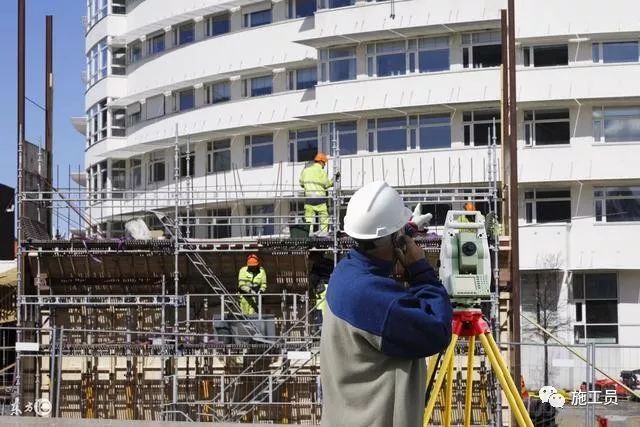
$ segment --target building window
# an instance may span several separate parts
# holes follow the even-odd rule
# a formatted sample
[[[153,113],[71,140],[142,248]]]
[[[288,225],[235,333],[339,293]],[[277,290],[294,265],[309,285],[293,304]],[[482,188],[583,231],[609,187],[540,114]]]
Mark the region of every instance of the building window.
[[[210,37],[227,33],[230,31],[230,14],[226,13],[209,17],[206,22],[206,36]]]
[[[192,22],[188,22],[177,27],[174,31],[174,45],[182,45],[190,43],[195,40],[195,24]]]
[[[524,111],[524,137],[526,145],[547,145],[570,144],[570,132],[569,109],[561,109],[559,110],[548,110]]]
[[[142,187],[142,159],[138,157],[136,158],[132,158],[129,160],[130,170],[130,176],[131,188],[135,189]]]
[[[124,198],[124,192],[126,189],[126,160],[112,160],[111,175],[112,197],[115,198]]]
[[[132,126],[139,123],[141,120],[141,105],[139,102],[132,104],[127,107],[126,111],[128,119],[128,126]]]
[[[598,107],[593,109],[593,133],[595,142],[640,142],[640,107]]]
[[[569,189],[534,189],[525,191],[525,218],[527,224],[556,223],[566,223],[571,222],[571,195]]]
[[[345,47],[343,48],[324,49],[320,50],[320,71],[321,81],[326,82],[332,82],[348,80],[352,80],[356,78],[356,47]]]
[[[525,67],[537,67],[560,66],[564,66],[568,65],[568,47],[565,43],[561,45],[535,46],[523,48],[523,62]]]
[[[594,63],[615,63],[638,62],[640,59],[640,51],[638,41],[623,41],[619,42],[600,42],[592,44],[592,58]]]
[[[313,16],[316,10],[316,0],[288,0],[288,16],[290,19],[297,18]]]
[[[486,111],[479,111],[463,112],[463,119],[464,143],[467,146],[487,146],[489,142],[493,137],[493,120],[495,119],[496,144],[501,144],[501,137],[500,114],[499,110],[488,110]]]
[[[165,35],[164,30],[162,33],[152,36],[148,40],[148,51],[150,55],[161,53],[165,50]]]
[[[246,207],[246,212],[247,218],[245,219],[246,227],[246,234],[249,236],[255,236],[274,235],[274,204],[266,204],[264,205],[255,205]]]
[[[350,6],[355,4],[355,0],[318,0],[318,9],[330,9],[343,7]]]
[[[111,137],[122,137],[126,136],[126,109],[113,109],[111,115],[112,116],[111,123]]]
[[[288,90],[299,90],[311,88],[315,87],[317,83],[317,67],[311,67],[307,68],[289,71],[288,76]]]
[[[340,156],[351,155],[357,154],[358,149],[357,142],[357,121],[346,121],[344,122],[335,122],[336,138],[338,139],[340,152]],[[333,145],[333,123],[325,123],[321,125],[322,143],[321,149],[324,152],[329,151],[330,155],[335,156]]]
[[[227,171],[231,170],[231,142],[228,138],[224,140],[207,142],[207,173],[214,173]]]
[[[408,149],[407,138],[407,117],[397,117],[393,118],[368,119],[368,139],[369,151],[374,152],[381,152],[404,151]]]
[[[183,90],[178,93],[174,95],[174,99],[175,103],[174,107],[174,111],[186,111],[195,108],[195,90],[192,88],[190,89]]]
[[[243,14],[243,22],[245,28],[254,27],[270,24],[272,21],[272,11],[270,8],[264,10],[248,13]]]
[[[126,14],[126,1],[128,0],[111,0],[112,2],[112,13],[115,14]]]
[[[611,187],[609,188],[600,188],[594,189],[595,209],[595,218],[596,222],[636,222],[640,221],[640,187]]]
[[[419,134],[419,148],[422,150],[428,149],[447,148],[451,148],[451,119],[450,114],[438,114],[436,115],[423,115],[419,116],[419,126],[418,130]]]
[[[214,83],[206,86],[205,91],[205,102],[208,104],[214,104],[231,100],[230,99],[230,81],[224,81],[222,82]]]
[[[194,175],[195,161],[195,152],[191,151],[181,150],[180,155],[180,177],[191,177]]]
[[[88,147],[108,137],[108,118],[107,99],[104,99],[91,107],[88,113],[88,135],[87,133]]]
[[[165,96],[162,94],[147,99],[145,104],[146,110],[146,120],[148,120],[163,116],[164,116],[165,112]]]
[[[449,37],[439,37],[397,41],[371,44],[367,45],[367,63],[368,75],[381,77],[395,75],[402,75],[408,72],[418,72],[422,73],[449,70]]]
[[[107,76],[107,72],[109,64],[109,52],[106,37],[92,47],[87,56],[87,87],[89,87]]]
[[[98,164],[98,171],[100,183],[100,197],[104,199],[107,198],[108,184],[108,170],[107,161],[103,161]]]
[[[263,134],[259,135],[245,136],[245,167],[256,167],[272,165],[274,156],[273,151],[273,134]]]
[[[142,60],[142,43],[139,41],[137,41],[132,43],[129,47],[129,60],[131,64],[133,64]]]
[[[617,273],[574,273],[572,284],[573,303],[575,307],[575,319],[574,330],[575,342],[579,344],[587,343],[618,344],[618,304]]]
[[[289,131],[289,162],[305,162],[313,160],[319,150],[318,143],[318,134],[317,129],[307,129],[303,130]]]
[[[88,21],[87,23],[89,27],[94,25],[108,14],[108,0],[87,0],[87,13]]]
[[[126,48],[124,47],[118,48],[112,47],[111,52],[112,50],[111,59],[111,75],[126,75]]]
[[[500,66],[502,62],[501,53],[501,36],[500,31],[489,31],[491,32],[470,33],[462,35],[463,57],[463,68],[484,68]]]
[[[273,78],[271,74],[266,76],[255,77],[243,80],[243,96],[247,97],[248,96],[253,97],[267,95],[271,94],[273,89]]]
[[[164,152],[160,151],[150,153],[150,157],[148,167],[148,183],[154,183],[163,182],[165,179],[166,165],[165,161]]]
[[[231,210],[230,208],[220,208],[216,209],[210,209],[206,212],[209,219],[209,225],[207,228],[207,238],[212,239],[219,239],[231,237],[231,228],[230,224]]]

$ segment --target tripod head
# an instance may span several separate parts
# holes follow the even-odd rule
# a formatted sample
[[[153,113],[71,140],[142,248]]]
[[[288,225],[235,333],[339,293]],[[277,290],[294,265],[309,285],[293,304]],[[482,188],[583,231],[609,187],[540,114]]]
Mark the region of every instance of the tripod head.
[[[491,269],[490,254],[484,219],[479,211],[462,211],[452,210],[447,213],[441,247],[439,276],[454,304],[463,307],[478,307],[482,301],[488,301],[490,297]]]

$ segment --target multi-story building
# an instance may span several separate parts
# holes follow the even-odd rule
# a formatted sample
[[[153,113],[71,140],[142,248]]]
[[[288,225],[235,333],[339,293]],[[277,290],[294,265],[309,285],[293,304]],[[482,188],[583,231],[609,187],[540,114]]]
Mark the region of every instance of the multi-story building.
[[[488,179],[487,147],[494,118],[500,127],[501,61],[500,9],[506,7],[506,0],[431,1],[277,0],[272,1],[180,0],[89,0],[86,39],[87,182],[95,198],[91,216],[114,236],[123,231],[122,221],[139,211],[132,199],[147,199],[150,209],[174,208],[175,177],[189,177],[187,190],[192,190],[193,237],[222,238],[246,234],[281,234],[287,218],[299,216],[298,205],[278,196],[283,188],[294,189],[301,169],[319,151],[332,152],[331,129],[337,129],[343,189],[352,190],[371,180],[384,179],[398,187],[469,188],[486,186]],[[640,236],[640,170],[633,159],[640,158],[640,29],[634,0],[604,3],[596,0],[516,1],[519,216],[524,311],[534,318],[542,304],[555,314],[561,336],[571,343],[638,344],[640,324],[634,314],[640,306],[640,263],[633,244]],[[460,208],[463,202],[429,203],[438,226],[449,208]]]

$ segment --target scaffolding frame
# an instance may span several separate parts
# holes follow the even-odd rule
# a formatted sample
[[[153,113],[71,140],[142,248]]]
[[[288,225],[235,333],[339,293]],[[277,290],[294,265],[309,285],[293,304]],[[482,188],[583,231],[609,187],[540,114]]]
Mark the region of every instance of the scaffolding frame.
[[[237,170],[233,169],[234,184],[221,187],[195,187],[190,169],[190,137],[182,141],[175,126],[173,184],[151,192],[147,190],[104,190],[73,188],[70,180],[67,189],[49,185],[49,191],[25,191],[21,185],[22,164],[19,160],[17,203],[18,230],[17,342],[38,342],[38,356],[16,352],[12,398],[23,399],[23,361],[35,365],[32,398],[41,398],[45,386],[43,372],[48,372],[47,395],[52,399],[55,416],[63,414],[63,356],[85,357],[86,367],[82,383],[91,405],[80,410],[83,415],[96,416],[98,410],[95,401],[103,358],[126,358],[125,387],[127,419],[145,419],[131,397],[136,394],[139,358],[160,359],[158,385],[160,396],[156,416],[168,420],[239,421],[264,417],[273,404],[284,405],[282,420],[292,420],[293,407],[304,413],[307,421],[318,422],[321,415],[321,391],[311,391],[309,384],[319,384],[319,327],[311,322],[315,303],[306,293],[259,294],[257,317],[244,316],[238,304],[239,295],[230,291],[204,257],[269,250],[275,254],[305,255],[313,251],[331,253],[334,267],[341,254],[352,246],[353,242],[339,233],[339,213],[356,189],[341,186],[340,136],[333,122],[331,140],[334,188],[326,198],[332,205],[330,220],[331,232],[327,238],[298,240],[286,236],[282,229],[299,225],[298,217],[274,212],[272,226],[281,230],[268,236],[243,234],[254,225],[252,215],[234,215],[224,227],[239,227],[241,236],[216,239],[198,237],[191,228],[210,226],[225,217],[195,213],[221,204],[242,204],[247,200],[263,201],[273,197],[280,202],[301,203],[305,197],[293,186],[284,189],[281,167],[275,187],[252,188],[242,184]],[[101,257],[116,257],[120,255],[143,258],[164,256],[172,259],[172,271],[148,279],[160,294],[92,294],[88,279],[71,283],[90,293],[54,294],[41,270],[41,261],[56,259],[64,276],[61,258],[68,257],[74,276],[81,267],[74,264],[74,257],[86,256],[88,264],[101,264]],[[494,124],[493,141],[487,148],[488,182],[486,186],[404,186],[398,189],[407,204],[420,203],[486,202],[493,212],[498,212],[498,159]],[[134,218],[142,214],[156,217],[167,240],[133,242],[122,239],[108,239],[100,223],[119,218]],[[48,241],[25,239],[22,232],[24,202],[55,210],[56,226],[55,239]],[[131,325],[132,311],[156,310],[153,315],[161,314],[148,331],[98,328],[104,308],[127,319],[126,324]],[[280,299],[282,318],[273,321],[280,333],[272,335],[260,333],[254,322],[264,322],[263,308],[269,298]],[[278,401],[299,378],[305,378],[309,402]],[[209,293],[184,292],[186,263],[196,271]],[[21,273],[27,260],[35,264],[33,294],[25,293],[25,278]],[[82,327],[66,328],[55,315],[60,313],[80,313]],[[241,333],[210,333],[216,322],[226,322],[244,329]],[[438,239],[429,238],[419,241],[433,255],[438,253]],[[191,310],[200,299],[206,318],[198,319]],[[229,344],[219,339],[247,339],[248,333],[252,340],[243,344]],[[60,216],[66,223],[67,239],[60,239]],[[186,174],[181,173],[182,145],[186,147]],[[122,289],[126,282],[114,280],[109,286]],[[218,320],[209,313],[209,306],[219,308]],[[202,387],[196,400],[188,388]],[[79,239],[73,239],[73,227],[82,232]],[[41,366],[43,357],[49,357],[49,367]],[[494,276],[497,281],[497,243]],[[238,397],[235,393],[242,386],[245,393]],[[120,375],[116,366],[109,377]],[[19,153],[25,140],[19,139]],[[167,290],[173,278],[173,291]],[[217,388],[208,388],[217,380]],[[49,294],[40,294],[49,287]]]

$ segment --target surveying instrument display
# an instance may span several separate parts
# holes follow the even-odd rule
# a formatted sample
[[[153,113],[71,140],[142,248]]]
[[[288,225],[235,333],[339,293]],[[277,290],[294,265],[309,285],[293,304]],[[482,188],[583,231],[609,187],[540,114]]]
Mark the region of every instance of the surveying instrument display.
[[[453,401],[453,391],[455,348],[459,337],[466,337],[468,341],[467,370],[464,405],[464,427],[471,425],[473,387],[476,337],[480,340],[482,346],[519,427],[534,427],[531,419],[507,366],[491,333],[491,329],[480,308],[481,303],[490,299],[491,268],[489,244],[483,216],[477,211],[454,211],[447,212],[441,246],[439,276],[449,294],[453,306],[452,339],[443,356],[439,357],[433,356],[429,359],[428,374],[428,398],[424,415],[424,426],[428,425],[431,419],[435,404],[445,380],[443,426],[450,426]],[[436,366],[441,359],[440,367]]]

